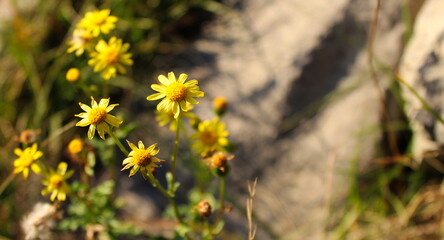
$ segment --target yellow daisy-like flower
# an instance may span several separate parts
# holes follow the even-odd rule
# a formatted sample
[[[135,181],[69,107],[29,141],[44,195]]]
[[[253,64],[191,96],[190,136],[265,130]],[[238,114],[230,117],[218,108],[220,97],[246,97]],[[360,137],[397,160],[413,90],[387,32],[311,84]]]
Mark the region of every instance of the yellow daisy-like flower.
[[[80,107],[86,112],[74,115],[77,117],[83,118],[75,125],[81,127],[90,126],[88,132],[88,138],[91,139],[94,137],[96,128],[100,137],[105,140],[104,134],[106,133],[111,134],[109,126],[118,127],[123,121],[108,113],[109,112],[114,109],[114,107],[120,104],[112,104],[108,106],[109,102],[109,98],[107,99],[101,99],[99,103],[97,103],[92,96],[91,98],[91,107],[79,102]]]
[[[226,137],[229,135],[229,132],[225,130],[225,124],[220,122],[217,118],[212,121],[208,121],[201,122],[198,126],[197,132],[190,137],[194,140],[192,148],[203,156],[207,156],[210,153],[214,151],[223,151],[223,148],[228,145],[229,141]]]
[[[88,61],[89,66],[94,66],[94,71],[97,72],[102,71],[102,77],[107,80],[111,78],[116,76],[117,73],[124,74],[127,72],[123,64],[129,66],[133,64],[133,60],[131,58],[132,54],[128,53],[127,52],[130,46],[128,43],[123,44],[121,39],[115,38],[117,37],[112,37],[107,44],[104,40],[100,40],[96,46],[95,51],[89,55],[93,58]]]
[[[156,115],[156,119],[160,126],[162,127],[168,124],[169,124],[169,129],[172,131],[176,131],[177,127],[177,122],[175,118],[174,119],[174,114],[172,111],[168,112],[167,112],[163,110],[159,111],[160,110],[156,110],[155,113]],[[182,110],[181,115],[181,116],[190,118],[191,119],[195,118],[195,117],[194,113],[190,112],[183,112]],[[193,107],[191,104],[188,104],[188,111],[190,111]]]
[[[68,45],[70,46],[67,51],[69,53],[75,52],[75,55],[78,56],[82,55],[85,51],[86,50],[92,50],[92,42],[94,37],[91,33],[83,29],[75,29],[73,33],[73,37],[69,42],[68,40]]]
[[[197,80],[192,80],[185,82],[188,76],[186,74],[182,73],[177,80],[173,72],[168,72],[168,78],[163,75],[159,75],[158,79],[161,84],[152,84],[151,87],[154,90],[160,92],[151,95],[147,97],[147,100],[156,100],[164,98],[157,106],[157,110],[162,111],[169,112],[173,112],[176,119],[181,111],[186,112],[188,111],[188,104],[198,104],[194,97],[204,97],[204,92],[200,91]]]
[[[37,150],[37,145],[35,142],[32,146],[27,148],[23,150],[18,148],[14,149],[14,153],[20,158],[15,159],[14,164],[15,169],[14,167],[13,173],[16,174],[22,172],[24,179],[27,179],[29,174],[29,168],[30,168],[37,174],[41,172],[40,166],[35,162],[39,158],[44,155],[41,151]]]
[[[103,10],[97,11],[87,12],[84,17],[78,24],[77,27],[80,28],[84,29],[89,32],[95,37],[99,36],[101,34],[99,33],[107,34],[113,29],[115,28],[115,24],[118,20],[118,18],[114,16],[110,16],[110,11],[109,9],[105,9]]]
[[[67,162],[60,162],[58,165],[57,170],[49,169],[49,173],[45,174],[45,178],[42,182],[43,185],[46,186],[41,192],[42,195],[46,195],[51,192],[50,200],[53,201],[57,198],[57,200],[62,201],[66,200],[66,195],[69,191],[69,188],[65,180],[69,178],[73,174],[72,170],[67,172]]]
[[[140,140],[137,147],[132,142],[127,141],[132,151],[129,153],[127,158],[123,160],[122,165],[126,165],[120,170],[122,171],[127,169],[133,167],[131,170],[129,175],[130,177],[136,173],[140,170],[145,179],[149,171],[154,168],[158,167],[156,163],[164,161],[153,156],[157,155],[160,150],[156,148],[157,144],[154,144],[145,149],[144,144]]]

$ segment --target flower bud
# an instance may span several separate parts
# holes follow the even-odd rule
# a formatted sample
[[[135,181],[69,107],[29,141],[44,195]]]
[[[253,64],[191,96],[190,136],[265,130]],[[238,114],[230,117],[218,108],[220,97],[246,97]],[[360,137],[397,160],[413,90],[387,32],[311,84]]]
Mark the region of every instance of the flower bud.
[[[226,98],[222,97],[217,97],[213,100],[213,104],[214,110],[217,116],[222,117],[226,112],[228,106],[228,102]]]
[[[212,212],[211,206],[208,201],[204,200],[197,204],[195,208],[199,216],[203,218],[208,218],[211,214],[211,210]]]
[[[71,68],[67,71],[66,76],[67,81],[71,82],[75,82],[79,79],[80,75],[80,70],[76,68]]]

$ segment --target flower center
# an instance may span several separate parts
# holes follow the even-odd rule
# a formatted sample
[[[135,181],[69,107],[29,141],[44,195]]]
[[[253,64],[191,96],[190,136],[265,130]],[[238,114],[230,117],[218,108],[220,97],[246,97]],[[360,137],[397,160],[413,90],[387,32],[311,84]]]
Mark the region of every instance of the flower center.
[[[118,62],[120,57],[119,51],[116,49],[109,49],[104,55],[104,61],[109,65],[110,65],[114,64]]]
[[[134,152],[133,159],[134,164],[141,167],[144,167],[151,163],[151,158],[152,156],[148,150],[140,149],[139,149]]]
[[[60,188],[63,182],[63,180],[62,176],[58,174],[55,174],[51,176],[49,182],[50,182],[50,186],[55,189],[56,189]]]
[[[165,94],[166,94],[166,97],[172,101],[176,102],[180,102],[186,99],[187,95],[187,88],[181,83],[177,82],[173,82],[167,86]]]
[[[205,130],[200,135],[200,139],[203,144],[207,146],[211,146],[215,144],[217,140],[217,135],[213,131]]]
[[[105,119],[107,115],[107,113],[105,109],[101,107],[95,107],[91,109],[88,114],[88,119],[90,122],[90,123],[95,125],[98,124],[102,123]]]
[[[30,151],[25,151],[21,157],[22,161],[21,162],[23,167],[28,167],[32,164],[34,160],[33,156]]]

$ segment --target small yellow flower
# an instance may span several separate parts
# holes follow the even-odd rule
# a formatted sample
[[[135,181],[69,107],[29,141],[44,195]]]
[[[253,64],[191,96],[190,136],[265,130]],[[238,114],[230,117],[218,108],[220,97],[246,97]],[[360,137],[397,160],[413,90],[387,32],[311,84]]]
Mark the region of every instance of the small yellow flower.
[[[166,126],[164,125],[170,124],[168,128],[172,131],[176,131],[177,127],[177,122],[175,118],[174,119],[174,114],[172,111],[168,112],[167,112],[163,110],[160,111],[158,110],[155,111],[156,117],[156,119],[161,127]],[[189,119],[194,119],[195,117],[194,113],[190,112],[183,112],[182,110],[181,115],[181,116],[191,118]],[[190,104],[188,104],[188,111],[192,109],[194,107]]]
[[[88,132],[88,138],[91,139],[94,137],[96,129],[102,139],[105,139],[104,134],[105,132],[111,134],[109,126],[110,125],[114,127],[118,127],[123,121],[110,114],[108,114],[114,107],[120,104],[112,104],[108,106],[109,102],[109,98],[100,100],[99,104],[95,101],[93,97],[91,97],[91,107],[90,107],[83,103],[79,103],[80,106],[85,112],[75,115],[76,116],[82,118],[76,125],[77,126],[84,127],[90,125]]]
[[[213,100],[213,104],[214,110],[218,116],[220,116],[224,115],[227,109],[228,103],[227,99],[223,97],[217,97]]]
[[[73,37],[69,42],[68,40],[68,45],[70,46],[67,51],[69,53],[75,52],[75,55],[78,56],[82,55],[85,51],[86,50],[91,50],[92,48],[92,41],[94,37],[93,37],[91,33],[83,29],[75,29],[73,33]]]
[[[163,75],[159,75],[158,79],[161,84],[152,84],[151,87],[154,90],[158,92],[147,97],[147,100],[156,100],[164,98],[157,106],[157,110],[161,111],[162,110],[168,112],[173,112],[176,119],[182,111],[187,112],[189,108],[187,105],[190,104],[199,104],[193,97],[204,97],[204,92],[200,91],[197,80],[191,80],[185,83],[188,76],[186,74],[182,73],[177,80],[173,72],[168,72],[168,78]]]
[[[191,136],[194,141],[192,145],[192,148],[203,156],[206,156],[211,153],[215,151],[223,151],[223,148],[228,145],[229,141],[226,137],[230,134],[225,129],[225,124],[220,122],[217,118],[212,121],[204,121],[199,124],[196,133]]]
[[[105,10],[97,11],[87,12],[84,17],[78,24],[77,26],[78,28],[82,28],[86,30],[91,33],[94,37],[96,37],[100,35],[100,33],[107,34],[113,29],[115,28],[115,24],[118,20],[118,18],[114,16],[110,16],[110,10],[108,9],[103,9]]]
[[[144,144],[140,140],[137,147],[132,142],[127,141],[132,151],[129,154],[127,158],[123,160],[122,165],[126,165],[120,170],[122,171],[127,169],[133,167],[131,170],[129,175],[130,177],[136,173],[140,170],[145,179],[148,173],[154,168],[159,166],[155,164],[162,161],[165,161],[154,157],[159,151],[159,149],[156,149],[157,144],[154,144],[145,149]]]
[[[57,198],[57,200],[62,201],[66,200],[66,195],[69,191],[69,188],[65,180],[69,178],[73,174],[72,170],[67,172],[67,162],[60,162],[55,172],[51,167],[46,175],[45,173],[45,178],[42,182],[43,185],[47,187],[41,191],[41,195],[45,195],[51,192],[50,200],[53,201]]]
[[[23,150],[18,148],[14,149],[14,153],[18,156],[20,156],[14,162],[14,168],[15,166],[13,173],[16,174],[22,172],[23,174],[24,179],[27,179],[29,174],[29,168],[30,168],[37,174],[41,172],[40,166],[35,162],[36,160],[40,158],[44,154],[42,152],[37,150],[37,145],[35,142],[32,146],[27,148]]]
[[[67,71],[66,76],[67,81],[71,82],[75,82],[79,79],[80,75],[80,70],[76,68],[71,68]]]
[[[104,79],[108,80],[113,77],[115,77],[117,73],[124,74],[127,72],[123,64],[129,66],[133,64],[133,62],[131,58],[132,54],[126,52],[130,46],[128,43],[122,44],[122,40],[115,37],[111,37],[108,44],[104,40],[100,40],[96,46],[95,49],[96,52],[91,53],[92,60],[91,58],[88,62],[89,66],[94,66],[94,71],[97,72],[101,71]]]
[[[71,140],[68,145],[68,152],[71,154],[76,154],[80,153],[83,149],[84,144],[83,140],[79,138],[74,138],[76,139]]]

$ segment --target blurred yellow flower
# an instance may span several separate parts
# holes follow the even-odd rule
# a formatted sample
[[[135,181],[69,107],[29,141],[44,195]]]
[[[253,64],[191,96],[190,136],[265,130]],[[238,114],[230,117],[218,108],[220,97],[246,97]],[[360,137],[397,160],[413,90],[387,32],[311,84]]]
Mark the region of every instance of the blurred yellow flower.
[[[68,148],[68,152],[71,154],[75,154],[80,153],[83,149],[84,144],[83,140],[79,138],[75,138],[70,141],[67,148]]]
[[[104,134],[106,133],[111,134],[110,130],[109,125],[116,127],[118,127],[123,121],[110,114],[108,114],[114,107],[120,104],[112,104],[108,106],[109,102],[109,98],[100,100],[99,104],[95,101],[93,97],[91,97],[91,107],[88,106],[82,103],[79,103],[80,106],[85,112],[75,115],[76,116],[82,118],[76,125],[81,127],[90,126],[88,132],[88,138],[91,139],[94,137],[96,128],[100,137],[105,140]]]
[[[148,173],[148,172],[152,170],[153,168],[158,167],[156,163],[164,161],[153,156],[158,155],[159,149],[156,149],[157,144],[154,144],[145,149],[144,144],[140,140],[137,147],[132,142],[127,141],[132,151],[129,153],[127,158],[123,160],[122,165],[126,165],[120,170],[122,171],[132,167],[129,175],[130,177],[136,173],[140,170],[145,179]]]
[[[66,76],[67,81],[72,82],[74,82],[78,80],[80,76],[80,70],[76,68],[71,68],[67,71]]]
[[[73,174],[72,170],[67,172],[67,162],[60,162],[55,172],[51,167],[46,175],[45,173],[45,178],[42,182],[43,185],[46,186],[41,192],[42,195],[46,195],[51,192],[50,200],[53,201],[57,198],[57,200],[62,201],[66,200],[66,195],[69,191],[69,188],[65,180],[69,178]]]
[[[100,40],[96,46],[95,51],[89,55],[93,58],[88,61],[88,65],[94,66],[94,71],[97,72],[102,71],[102,77],[107,80],[111,78],[116,76],[117,73],[124,74],[127,72],[123,64],[129,66],[133,64],[133,60],[131,58],[132,54],[126,52],[130,46],[128,43],[122,44],[122,40],[115,37],[111,37],[108,44],[104,40]]]
[[[114,16],[110,16],[110,10],[108,9],[104,9],[104,10],[88,12],[85,15],[78,24],[76,28],[80,28],[84,29],[89,32],[95,37],[99,36],[101,34],[99,33],[107,34],[113,29],[115,28],[115,24],[118,20],[118,18]]]
[[[192,143],[192,147],[195,151],[203,156],[206,156],[211,153],[215,151],[223,151],[223,148],[228,145],[229,141],[226,137],[229,135],[229,132],[225,130],[225,124],[220,122],[218,118],[217,118],[212,121],[208,121],[208,120],[201,122],[198,126],[197,132],[190,137],[195,141]]]
[[[93,37],[91,33],[83,29],[75,29],[73,33],[73,37],[69,42],[68,40],[68,45],[70,46],[67,51],[69,53],[75,52],[75,55],[79,56],[83,54],[85,50],[91,50],[92,48],[92,41],[94,37]]]
[[[157,100],[163,98],[163,99],[157,106],[157,110],[161,111],[170,112],[174,112],[174,118],[178,117],[181,111],[187,112],[189,108],[187,105],[190,104],[199,104],[193,97],[204,97],[204,92],[200,91],[197,80],[192,80],[185,82],[188,76],[186,74],[182,73],[177,80],[173,72],[168,72],[168,78],[163,75],[159,75],[158,79],[161,84],[152,84],[151,87],[154,90],[158,92],[147,97],[147,100]]]
[[[14,149],[14,153],[20,158],[15,159],[14,164],[14,168],[13,173],[16,174],[22,172],[24,179],[27,179],[29,174],[29,168],[31,168],[37,174],[41,172],[40,166],[35,162],[39,158],[44,155],[41,151],[37,150],[37,144],[35,143],[30,147],[26,148],[23,150],[18,148]]]

